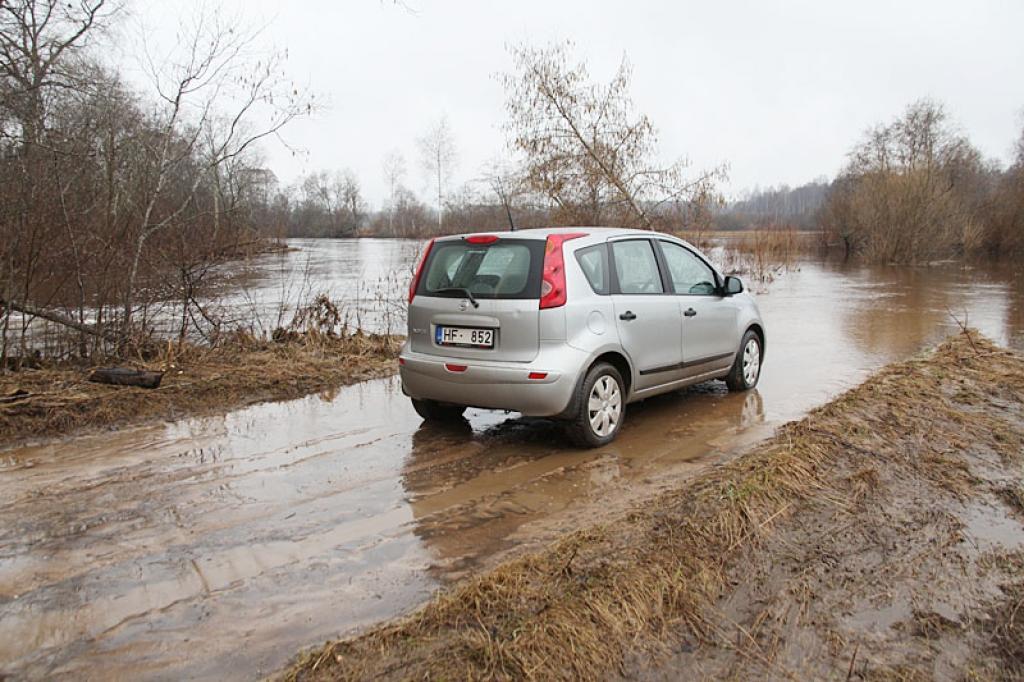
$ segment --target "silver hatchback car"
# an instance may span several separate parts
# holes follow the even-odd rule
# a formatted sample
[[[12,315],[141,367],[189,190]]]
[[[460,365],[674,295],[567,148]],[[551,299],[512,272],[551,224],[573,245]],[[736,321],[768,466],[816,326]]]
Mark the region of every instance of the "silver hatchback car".
[[[626,404],[711,379],[724,379],[731,390],[749,390],[758,383],[765,347],[765,326],[755,303],[737,277],[723,276],[702,253],[686,242],[667,234],[614,228],[555,228],[437,238],[429,243],[415,271],[409,290],[408,336],[399,358],[402,386],[417,412],[426,420],[459,419],[467,406],[513,411],[564,420],[570,437],[580,445],[594,447],[609,443],[623,426]]]

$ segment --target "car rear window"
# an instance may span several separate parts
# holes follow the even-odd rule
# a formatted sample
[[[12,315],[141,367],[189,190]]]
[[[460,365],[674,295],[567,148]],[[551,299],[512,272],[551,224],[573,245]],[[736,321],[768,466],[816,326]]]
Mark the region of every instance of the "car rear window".
[[[461,289],[468,289],[476,298],[519,299],[532,299],[540,297],[541,276],[544,242],[536,240],[501,239],[488,244],[476,244],[461,240],[440,241],[435,243],[425,267],[425,275],[421,278],[417,294],[431,296],[456,297],[465,296]]]

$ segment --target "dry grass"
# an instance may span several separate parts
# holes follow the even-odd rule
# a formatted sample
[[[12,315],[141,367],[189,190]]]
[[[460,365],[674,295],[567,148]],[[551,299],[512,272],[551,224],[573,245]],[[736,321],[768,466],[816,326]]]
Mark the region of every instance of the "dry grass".
[[[703,643],[725,638],[714,617],[714,604],[731,589],[726,576],[737,560],[768,537],[778,523],[808,508],[850,509],[878,479],[878,473],[859,466],[851,472],[845,463],[855,456],[913,471],[959,493],[973,480],[960,466],[951,471],[942,456],[967,442],[997,448],[990,414],[965,410],[941,389],[957,379],[993,386],[992,399],[1003,400],[1024,390],[1024,360],[979,338],[960,335],[925,356],[892,366],[800,421],[786,426],[757,450],[642,505],[626,518],[570,535],[539,554],[518,558],[442,594],[408,617],[344,641],[333,642],[308,653],[283,675],[284,679],[595,679],[623,673],[627,658],[641,652],[662,652],[680,632]],[[750,636],[742,654],[771,670],[772,662]],[[893,679],[912,679],[904,671],[892,669]]]
[[[998,494],[1003,500],[1007,504],[1018,514],[1024,515],[1024,488],[1019,485],[1008,485],[998,490]]]
[[[993,651],[1003,663],[998,679],[1013,680],[1024,680],[1024,582],[1003,586],[1007,599],[996,606],[989,615],[989,633]]]
[[[151,419],[167,419],[222,410],[268,400],[287,399],[394,372],[400,338],[360,334],[342,336],[320,333],[312,329],[300,333],[290,332],[275,341],[262,341],[241,334],[212,348],[168,344],[155,358],[129,363],[136,368],[166,371],[162,384],[155,390],[97,384],[86,381],[92,368],[53,367],[0,374],[0,396],[10,396],[20,391],[28,394],[18,400],[0,402],[0,442],[8,446],[26,438],[61,435],[85,428],[111,427]]]
[[[781,225],[769,225],[754,229],[735,232],[685,233],[681,236],[705,251],[710,251],[724,272],[743,276],[754,289],[764,289],[811,250],[819,236],[816,232],[799,231],[792,227]]]

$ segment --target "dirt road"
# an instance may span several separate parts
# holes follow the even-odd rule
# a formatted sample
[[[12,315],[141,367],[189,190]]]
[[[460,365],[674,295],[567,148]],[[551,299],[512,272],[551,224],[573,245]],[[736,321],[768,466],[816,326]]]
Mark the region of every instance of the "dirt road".
[[[762,435],[760,395],[696,394],[657,401],[631,413],[630,427],[615,447],[599,451],[569,451],[552,425],[481,412],[459,429],[422,428],[391,379],[343,389],[331,402],[320,397],[255,407],[218,418],[184,422],[165,429],[141,429],[5,453],[0,530],[0,671],[31,677],[58,675],[182,677],[215,675],[244,678],[279,667],[294,649],[410,608],[446,581],[526,539],[537,541],[572,522],[557,516],[572,506],[612,495],[622,499],[663,477],[703,467],[745,435]]]

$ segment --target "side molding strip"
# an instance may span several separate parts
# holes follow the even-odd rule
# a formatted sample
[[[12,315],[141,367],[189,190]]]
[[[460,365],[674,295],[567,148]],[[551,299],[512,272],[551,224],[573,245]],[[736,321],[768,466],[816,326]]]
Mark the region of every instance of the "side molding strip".
[[[723,359],[735,354],[730,352],[699,359],[687,362],[683,362],[665,366],[641,370],[639,372],[640,375],[646,375],[679,369],[683,369],[708,363]]]

